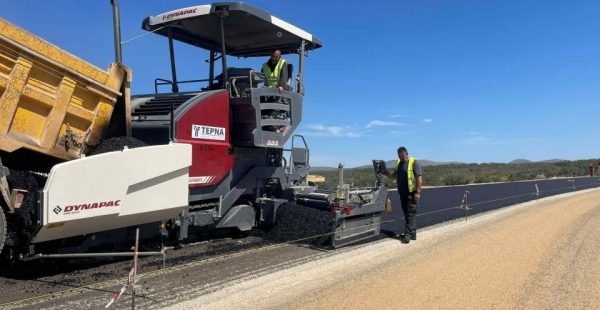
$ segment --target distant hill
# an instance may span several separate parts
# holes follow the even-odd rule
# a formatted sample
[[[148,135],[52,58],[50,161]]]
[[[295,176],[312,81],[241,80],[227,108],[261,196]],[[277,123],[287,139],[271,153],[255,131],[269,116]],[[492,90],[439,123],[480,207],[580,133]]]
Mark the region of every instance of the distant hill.
[[[456,161],[450,162],[439,162],[423,159],[419,159],[418,161],[420,162],[422,166],[434,166],[441,165],[460,164],[466,164],[463,162],[454,162]]]
[[[510,160],[509,164],[517,164],[532,163],[532,161],[525,159],[516,159],[511,161]]]
[[[337,167],[312,167],[311,165],[310,170],[313,171],[330,171],[337,170]]]
[[[422,159],[418,159],[422,166],[435,166],[439,165],[458,164],[465,164],[462,162],[438,162],[430,160]],[[327,167],[321,166],[319,167],[310,167],[311,171],[330,171],[337,170],[337,167]],[[385,165],[389,168],[395,167],[397,160],[387,160]],[[371,165],[363,165],[361,166],[349,168],[344,168],[347,169],[359,169],[370,168],[373,166]]]
[[[466,164],[421,160],[422,164],[428,166],[424,170],[424,186],[437,186],[497,182],[506,182],[563,177],[584,176],[588,174],[590,163],[595,165],[600,164],[600,158],[573,161],[556,159],[535,162],[523,159],[517,159],[507,163],[476,163]],[[375,179],[372,165],[365,165],[360,167],[346,169],[344,176],[344,182],[359,187],[373,186]],[[324,188],[335,189],[338,182],[337,168],[329,167],[320,167],[328,170],[315,171],[315,169],[310,173],[325,177],[325,182],[319,187]],[[396,160],[386,161],[387,168],[391,170],[395,167]],[[387,186],[393,187],[392,180],[383,178]],[[600,171],[597,166],[595,171]]]
[[[553,159],[537,161],[533,161],[525,159],[516,159],[508,163],[510,164],[514,164],[533,163],[555,163],[564,162],[568,160],[558,159]]]
[[[558,159],[553,159],[538,161],[533,161],[525,159],[516,159],[507,163],[510,164],[520,164],[543,163],[556,163],[565,162],[568,160]],[[428,166],[451,165],[462,165],[467,163],[461,162],[440,162],[424,159],[418,159],[422,166],[426,167]],[[321,166],[319,167],[311,167],[311,171],[333,171],[337,170],[337,167],[331,167]],[[387,160],[385,165],[389,168],[395,167],[397,160]],[[360,169],[371,168],[373,165],[363,165],[358,167],[346,168],[347,169]],[[498,165],[503,163],[497,163]],[[496,164],[496,163],[490,163],[491,164]]]
[[[543,160],[538,162],[543,163],[553,163],[564,162],[568,160],[558,159],[550,159],[548,160]]]

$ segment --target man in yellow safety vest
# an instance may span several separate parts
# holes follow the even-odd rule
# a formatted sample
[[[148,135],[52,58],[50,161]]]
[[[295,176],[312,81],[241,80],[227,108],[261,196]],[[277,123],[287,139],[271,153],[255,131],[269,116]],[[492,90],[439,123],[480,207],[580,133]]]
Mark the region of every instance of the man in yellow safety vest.
[[[279,88],[278,89],[280,93],[287,88],[287,82],[289,74],[288,71],[287,61],[281,57],[281,50],[275,50],[272,54],[270,60],[263,64],[261,71],[267,76],[267,80],[266,85],[269,87]]]
[[[404,235],[397,234],[403,243],[408,243],[412,240],[416,240],[416,219],[417,205],[421,199],[422,179],[422,169],[420,164],[415,158],[409,157],[406,147],[399,147],[397,150],[399,160],[398,160],[395,172],[386,174],[387,177],[396,179],[399,196],[405,220]]]

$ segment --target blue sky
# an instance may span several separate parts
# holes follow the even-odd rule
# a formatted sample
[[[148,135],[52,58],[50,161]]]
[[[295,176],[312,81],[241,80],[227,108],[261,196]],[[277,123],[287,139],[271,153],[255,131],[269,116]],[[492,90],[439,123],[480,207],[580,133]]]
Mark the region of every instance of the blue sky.
[[[246,1],[315,35],[323,41],[325,47],[310,54],[305,71],[306,91],[303,120],[298,132],[306,135],[311,149],[312,166],[333,166],[342,161],[349,167],[368,164],[373,158],[392,159],[398,146],[405,145],[414,157],[440,161],[485,162],[507,162],[517,158],[534,160],[600,158],[600,135],[598,119],[600,115],[600,1],[483,1],[479,0],[363,1]],[[103,69],[114,60],[110,0],[75,0],[31,1],[0,1],[1,16]],[[152,93],[154,77],[170,78],[167,39],[151,34],[129,42],[123,47],[124,63],[134,70],[133,93]],[[144,17],[171,10],[205,3],[198,0],[120,0],[123,41],[144,33],[140,27]],[[206,78],[206,52],[178,44],[176,48],[179,79]],[[234,60],[229,63],[259,66],[265,59]],[[297,56],[290,55],[284,58],[296,62]]]

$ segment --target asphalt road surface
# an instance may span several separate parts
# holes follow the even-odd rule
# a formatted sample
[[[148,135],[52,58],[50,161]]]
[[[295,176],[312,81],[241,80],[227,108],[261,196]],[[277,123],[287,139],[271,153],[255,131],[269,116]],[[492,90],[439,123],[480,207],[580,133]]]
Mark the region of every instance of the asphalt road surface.
[[[202,295],[221,290],[230,284],[231,279],[246,279],[303,264],[363,247],[363,244],[334,251],[311,247],[310,243],[294,244],[275,244],[263,242],[262,235],[238,240],[228,240],[205,243],[168,253],[167,270],[160,270],[160,262],[153,258],[144,259],[140,264],[141,286],[136,304],[145,308],[159,308],[177,303],[191,296]],[[91,266],[66,268],[62,267],[58,270],[38,270],[26,275],[0,277],[0,286],[4,293],[0,297],[0,309],[7,308],[29,309],[44,308],[66,309],[79,308],[102,308],[105,303],[120,287],[130,267],[130,261],[100,264],[96,267]],[[421,232],[425,226],[465,217],[465,209],[459,209],[465,190],[469,190],[467,214],[471,217],[478,213],[547,196],[600,186],[599,177],[588,178],[562,179],[464,186],[429,188],[425,189],[418,213],[418,224]],[[393,214],[386,219],[393,221],[385,225],[386,230],[396,231],[403,221],[400,208],[396,207]],[[181,293],[179,284],[194,288],[193,292]],[[128,299],[124,297],[125,301],[121,301],[115,308],[128,308]],[[390,197],[398,207],[398,197],[395,191],[390,191]],[[177,283],[161,280],[175,276]],[[536,195],[535,184],[537,183],[540,195]]]
[[[194,308],[217,309],[482,309],[600,309],[600,199],[600,191],[595,189],[585,192],[550,198],[488,213],[484,215],[423,231],[416,242],[405,245],[394,239],[388,239],[361,246],[330,256],[319,257],[300,265],[256,277],[250,277],[225,285],[219,290],[174,305],[168,309],[190,309]]]
[[[593,188],[600,186],[600,177],[590,177],[563,178],[515,182],[482,184],[459,186],[424,188],[417,213],[417,228],[424,227],[484,212],[507,206],[555,195]],[[404,221],[397,191],[391,189],[388,194],[394,206],[392,215],[385,215],[383,220],[389,222],[384,225],[384,229],[396,233],[402,233],[404,228]],[[468,191],[467,204],[468,210],[461,208],[466,190]]]

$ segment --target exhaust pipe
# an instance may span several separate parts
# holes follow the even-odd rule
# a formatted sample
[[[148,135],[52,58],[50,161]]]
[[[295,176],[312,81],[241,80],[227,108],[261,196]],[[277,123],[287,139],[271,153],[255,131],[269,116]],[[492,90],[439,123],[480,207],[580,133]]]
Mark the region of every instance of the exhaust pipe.
[[[114,37],[115,59],[115,63],[122,64],[121,38],[120,21],[119,8],[118,4],[118,0],[111,0],[112,9],[113,13],[113,21]]]

